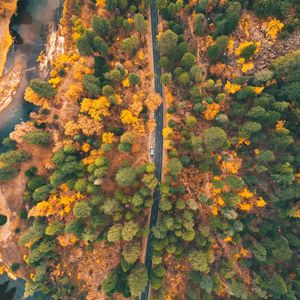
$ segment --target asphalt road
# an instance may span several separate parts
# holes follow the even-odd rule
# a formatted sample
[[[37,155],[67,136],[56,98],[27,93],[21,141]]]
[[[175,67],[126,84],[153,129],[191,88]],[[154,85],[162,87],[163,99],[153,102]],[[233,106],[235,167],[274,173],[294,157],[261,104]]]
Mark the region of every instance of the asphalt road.
[[[151,31],[153,50],[153,55],[155,88],[155,92],[156,92],[163,96],[162,89],[162,85],[160,81],[161,75],[161,69],[159,64],[159,60],[160,56],[157,45],[157,41],[156,37],[158,32],[158,11],[156,5],[156,0],[151,0],[150,4],[151,20]],[[162,174],[163,148],[163,141],[162,130],[164,126],[164,107],[162,103],[155,113],[156,125],[155,138],[154,161],[156,168],[156,175],[160,183],[161,182]],[[145,263],[149,273],[151,272],[152,268],[152,247],[153,237],[152,228],[156,225],[158,217],[160,196],[159,184],[154,191],[153,197],[154,201],[151,211],[150,222],[150,229],[151,231],[148,237],[147,244]],[[148,285],[145,289],[141,296],[141,300],[148,300],[149,296],[149,292],[150,286]]]

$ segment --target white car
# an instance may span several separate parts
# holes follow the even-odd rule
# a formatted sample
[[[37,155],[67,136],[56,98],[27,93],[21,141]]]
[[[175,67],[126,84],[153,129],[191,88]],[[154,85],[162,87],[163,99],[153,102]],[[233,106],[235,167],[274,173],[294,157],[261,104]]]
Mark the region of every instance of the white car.
[[[150,155],[151,157],[154,156],[154,149],[152,148],[150,148]]]

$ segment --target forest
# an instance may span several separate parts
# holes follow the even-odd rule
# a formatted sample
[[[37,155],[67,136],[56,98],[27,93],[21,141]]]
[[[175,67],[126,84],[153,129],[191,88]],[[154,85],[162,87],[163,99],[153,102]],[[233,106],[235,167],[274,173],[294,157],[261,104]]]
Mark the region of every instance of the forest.
[[[0,266],[1,273],[8,272],[26,279],[25,297],[40,293],[53,299],[133,299],[174,300],[255,299],[300,300],[300,199],[300,4],[298,0],[189,0],[64,0],[60,33],[65,38],[64,53],[53,57],[48,79],[32,78],[25,92],[25,100],[38,108],[30,114],[30,120],[19,124],[2,143],[4,150],[0,155],[0,186],[6,187],[6,194],[18,184],[23,190],[17,197],[20,204],[15,219],[0,209],[0,229],[11,231],[12,254],[0,251],[4,264]],[[159,146],[156,138],[163,135],[162,168],[157,162]],[[157,36],[152,39],[154,9],[158,14]],[[160,130],[156,112],[161,106],[165,123]],[[156,204],[159,208],[157,223],[151,224]],[[155,72],[155,65],[163,72],[160,77]],[[0,8],[0,18],[5,15],[5,9]],[[163,93],[158,93],[156,87],[162,85]],[[151,258],[150,267],[146,261],[149,254]]]

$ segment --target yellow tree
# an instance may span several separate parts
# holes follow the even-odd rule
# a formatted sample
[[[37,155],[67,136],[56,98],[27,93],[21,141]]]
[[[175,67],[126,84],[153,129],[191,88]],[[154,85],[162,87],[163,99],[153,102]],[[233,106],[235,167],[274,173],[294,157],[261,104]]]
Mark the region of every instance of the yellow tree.
[[[91,116],[94,120],[100,121],[102,116],[106,117],[110,115],[109,109],[108,108],[110,107],[110,103],[107,97],[101,96],[100,98],[96,99],[94,99],[84,98],[81,104],[81,112],[86,113]]]
[[[147,107],[151,112],[157,109],[162,102],[161,96],[157,93],[150,93],[146,100],[145,99],[145,103]]]

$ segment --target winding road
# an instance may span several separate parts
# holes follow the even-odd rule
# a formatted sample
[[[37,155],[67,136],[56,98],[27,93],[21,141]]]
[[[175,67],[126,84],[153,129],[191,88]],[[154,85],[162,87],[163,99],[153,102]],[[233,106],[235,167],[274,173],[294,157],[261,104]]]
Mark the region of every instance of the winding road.
[[[156,0],[151,0],[150,4],[151,24],[152,51],[153,55],[154,75],[155,84],[154,86],[155,92],[160,94],[163,97],[162,85],[160,81],[161,75],[161,68],[159,64],[159,60],[160,56],[157,44],[158,22],[158,11],[156,5]],[[156,168],[156,175],[160,183],[162,178],[163,150],[163,141],[162,130],[164,126],[164,105],[163,102],[155,112],[156,125],[155,138],[154,161]],[[159,183],[155,190],[153,195],[154,201],[151,211],[150,220],[150,233],[148,237],[147,244],[145,262],[149,275],[152,269],[152,247],[153,237],[152,228],[156,225],[158,217],[160,196],[160,192],[159,187],[161,185]],[[141,300],[148,300],[149,296],[150,286],[149,284],[145,289],[141,296]]]

